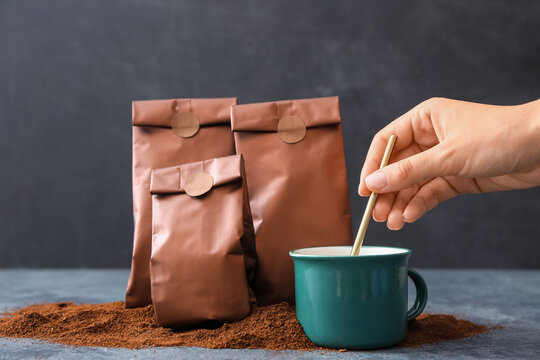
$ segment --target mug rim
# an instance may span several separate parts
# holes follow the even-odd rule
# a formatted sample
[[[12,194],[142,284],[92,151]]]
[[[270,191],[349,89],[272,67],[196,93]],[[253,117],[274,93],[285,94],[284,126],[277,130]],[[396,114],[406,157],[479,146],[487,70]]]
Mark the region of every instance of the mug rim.
[[[362,248],[386,248],[396,250],[401,250],[400,252],[396,252],[384,254],[367,254],[352,256],[348,254],[344,255],[340,255],[306,254],[298,253],[298,251],[316,249],[347,248],[352,250],[352,246],[349,245],[345,246],[326,246],[312,247],[302,248],[296,249],[289,251],[289,255],[293,258],[299,258],[322,259],[359,259],[387,257],[391,257],[409,255],[413,252],[409,249],[400,247],[386,246],[362,246]]]

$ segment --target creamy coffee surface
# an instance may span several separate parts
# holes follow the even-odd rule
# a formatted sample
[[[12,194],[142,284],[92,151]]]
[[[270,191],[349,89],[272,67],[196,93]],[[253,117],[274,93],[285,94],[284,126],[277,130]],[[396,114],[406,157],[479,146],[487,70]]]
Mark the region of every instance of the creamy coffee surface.
[[[351,251],[351,246],[335,246],[331,247],[319,247],[299,249],[292,252],[295,254],[301,255],[324,256],[349,256]],[[363,246],[358,256],[367,256],[382,255],[399,254],[406,253],[408,249],[389,247],[367,246]]]

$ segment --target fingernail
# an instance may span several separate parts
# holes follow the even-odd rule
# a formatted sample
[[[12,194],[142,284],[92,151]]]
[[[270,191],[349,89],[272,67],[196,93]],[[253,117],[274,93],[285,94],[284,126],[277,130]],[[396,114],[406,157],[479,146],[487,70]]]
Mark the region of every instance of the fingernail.
[[[387,228],[392,231],[397,231],[401,229],[395,229],[390,227],[390,224],[389,226],[387,222]]]
[[[387,225],[388,229],[394,231],[398,231],[402,229],[403,227],[403,223],[400,227],[399,225],[398,228],[390,228],[390,227],[387,222]]]
[[[367,177],[366,180],[366,185],[371,189],[379,190],[380,189],[384,188],[387,184],[387,180],[385,174],[381,171],[377,171]]]

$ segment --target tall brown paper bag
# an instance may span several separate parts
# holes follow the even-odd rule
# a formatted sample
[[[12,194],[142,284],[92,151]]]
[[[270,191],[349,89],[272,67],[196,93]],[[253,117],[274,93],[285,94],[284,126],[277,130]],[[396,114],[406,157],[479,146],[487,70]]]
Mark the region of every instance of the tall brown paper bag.
[[[150,274],[149,270],[151,249],[151,226],[152,216],[151,209],[150,178],[152,169],[172,166],[195,161],[235,154],[233,138],[230,129],[230,106],[237,103],[236,98],[223,98],[219,99],[180,99],[133,101],[133,184],[134,240],[131,271],[126,292],[126,305],[130,307],[145,306],[151,303]]]
[[[254,288],[258,303],[263,305],[284,301],[294,302],[294,280],[293,263],[288,254],[289,250],[306,247],[341,245],[352,245],[352,228],[338,97],[271,102],[233,106],[230,111],[237,152],[243,154],[246,166],[246,174],[256,237],[257,259]]]

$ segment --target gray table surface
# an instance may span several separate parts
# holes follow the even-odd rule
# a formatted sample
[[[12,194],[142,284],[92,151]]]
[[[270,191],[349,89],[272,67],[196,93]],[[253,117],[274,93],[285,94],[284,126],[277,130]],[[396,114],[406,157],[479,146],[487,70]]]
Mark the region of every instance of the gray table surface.
[[[137,350],[110,348],[72,347],[42,341],[0,338],[0,359],[24,359],[28,358],[49,359],[228,359],[246,358],[267,359],[310,359],[314,358],[333,359],[467,359],[487,358],[540,359],[540,270],[431,270],[423,269],[422,273],[427,281],[430,293],[426,312],[454,314],[461,318],[490,325],[502,325],[503,329],[494,330],[480,336],[462,340],[428,345],[421,348],[397,348],[372,351],[320,352],[251,350],[217,350],[189,347],[156,348]],[[0,309],[19,307],[38,302],[72,301],[78,303],[98,303],[122,300],[128,275],[126,270],[0,270]]]

